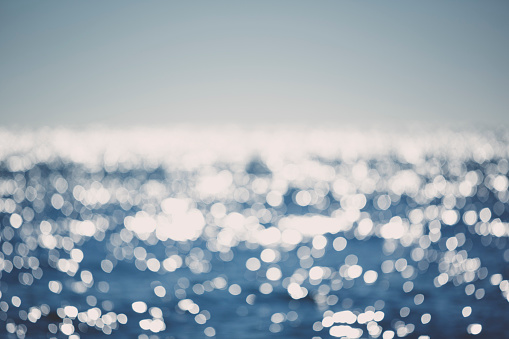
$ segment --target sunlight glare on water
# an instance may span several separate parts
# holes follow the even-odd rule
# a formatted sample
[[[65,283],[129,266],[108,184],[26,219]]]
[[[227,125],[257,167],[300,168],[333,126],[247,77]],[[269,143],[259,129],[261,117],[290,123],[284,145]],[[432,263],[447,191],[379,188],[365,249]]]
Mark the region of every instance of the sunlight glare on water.
[[[425,130],[394,133],[380,131],[340,130],[205,128],[178,127],[169,130],[152,128],[77,130],[59,128],[20,132],[0,131],[0,223],[0,326],[11,338],[83,337],[103,335],[144,339],[225,337],[256,338],[265,336],[287,338],[375,338],[455,336],[499,336],[505,332],[504,321],[509,315],[509,250],[508,133],[503,130]]]

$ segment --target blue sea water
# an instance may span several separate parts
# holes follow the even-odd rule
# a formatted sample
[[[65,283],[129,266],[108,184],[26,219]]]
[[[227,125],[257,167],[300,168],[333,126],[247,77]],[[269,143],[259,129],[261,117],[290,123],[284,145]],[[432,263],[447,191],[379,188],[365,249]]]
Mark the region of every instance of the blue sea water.
[[[506,336],[509,313],[509,212],[508,147],[506,131],[429,131],[398,135],[360,131],[281,131],[274,136],[258,131],[126,130],[75,131],[62,129],[15,133],[2,131],[0,155],[0,335],[7,338],[77,338],[100,337],[133,338],[370,338],[500,338]]]

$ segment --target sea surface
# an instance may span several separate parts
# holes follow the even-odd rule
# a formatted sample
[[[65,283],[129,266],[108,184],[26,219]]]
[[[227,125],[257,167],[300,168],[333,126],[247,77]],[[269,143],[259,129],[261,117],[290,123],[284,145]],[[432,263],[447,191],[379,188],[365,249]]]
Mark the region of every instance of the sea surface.
[[[509,179],[509,131],[502,129],[461,129],[436,128],[401,130],[275,128],[203,127],[183,126],[172,128],[52,128],[20,131],[0,130],[0,338],[80,338],[103,337],[151,339],[166,338],[409,338],[509,338]]]

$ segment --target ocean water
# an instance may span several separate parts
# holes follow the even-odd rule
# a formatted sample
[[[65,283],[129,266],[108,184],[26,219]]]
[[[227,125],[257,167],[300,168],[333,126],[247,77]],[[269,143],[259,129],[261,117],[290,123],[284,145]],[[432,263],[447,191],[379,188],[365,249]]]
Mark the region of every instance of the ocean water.
[[[509,315],[509,179],[509,134],[506,130],[464,129],[391,130],[272,128],[248,130],[233,126],[211,127],[184,126],[176,128],[88,129],[46,129],[27,131],[0,130],[0,338],[77,338],[104,337],[149,339],[166,338],[454,338],[506,338]]]

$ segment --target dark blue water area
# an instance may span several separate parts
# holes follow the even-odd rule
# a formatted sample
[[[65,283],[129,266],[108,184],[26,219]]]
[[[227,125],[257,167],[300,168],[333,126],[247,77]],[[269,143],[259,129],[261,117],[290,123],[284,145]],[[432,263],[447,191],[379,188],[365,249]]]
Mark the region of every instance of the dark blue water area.
[[[259,223],[268,229],[284,217],[329,216],[343,208],[337,194],[327,193],[328,204],[301,206],[294,199],[302,187],[290,185],[283,195],[283,204],[276,206],[267,205],[264,194],[250,193],[250,199],[240,201],[231,194],[218,199],[200,199],[194,190],[197,178],[192,174],[137,170],[121,173],[89,173],[77,164],[40,165],[24,173],[14,173],[2,168],[2,184],[14,186],[3,189],[1,221],[0,338],[76,338],[100,337],[153,339],[162,338],[334,338],[333,326],[344,326],[363,330],[343,337],[380,338],[469,338],[473,337],[498,338],[508,337],[509,247],[506,234],[495,234],[482,228],[496,219],[503,223],[507,222],[509,209],[506,196],[483,181],[476,186],[477,193],[464,198],[458,196],[453,208],[461,216],[450,225],[441,221],[440,238],[425,245],[418,238],[430,235],[435,215],[423,221],[423,233],[406,246],[398,239],[387,239],[381,236],[379,227],[397,216],[406,221],[410,211],[435,206],[442,208],[443,198],[429,199],[425,205],[404,194],[387,208],[380,208],[376,202],[379,196],[390,194],[383,190],[364,194],[366,202],[359,211],[373,221],[373,230],[363,237],[358,234],[359,223],[355,221],[350,229],[325,234],[326,247],[314,249],[313,237],[304,237],[296,246],[265,245],[240,241],[222,253],[210,245],[217,233],[202,234],[195,240],[147,240],[131,231],[131,238],[117,241],[125,228],[124,219],[146,208],[139,201],[128,206],[112,198],[106,203],[84,204],[72,190],[79,185],[89,190],[95,181],[105,187],[126,187],[133,194],[149,181],[157,182],[168,188],[165,197],[190,198],[204,216],[206,226],[214,223],[209,215],[213,204],[220,201],[229,211],[241,213],[254,206],[271,210],[276,219]],[[73,236],[69,221],[95,220],[95,215],[109,220],[109,226],[91,236]],[[446,271],[444,261],[464,255],[480,264],[470,269],[472,277],[466,279],[465,262],[438,284],[436,278]],[[257,178],[272,180],[270,170],[255,159],[243,172],[251,182]],[[83,255],[75,273],[58,266],[58,259],[70,259],[72,249],[79,249]],[[489,221],[468,224],[463,216],[468,211],[476,211],[478,216],[485,207],[491,211]],[[55,246],[46,246],[40,239],[44,232],[42,221],[49,221],[52,226],[49,234],[59,239]],[[302,298],[293,298],[287,289],[289,281],[297,281],[308,293]],[[329,274],[314,280],[304,275],[299,282],[299,273],[308,274],[313,267],[328,268]],[[179,255],[183,263],[173,271],[165,268],[162,262],[173,255]],[[465,168],[489,176],[490,164],[469,164]],[[264,263],[261,252],[267,248],[273,249],[279,258]],[[363,272],[353,278],[344,274],[344,269],[358,264]],[[104,321],[86,322],[91,309],[99,309]],[[161,319],[165,327],[147,328],[141,323],[145,320]],[[356,321],[347,322],[337,315],[342,311],[352,311]],[[268,280],[267,269],[277,267],[282,277]],[[155,272],[147,268],[148,258],[156,258],[160,266]],[[250,258],[257,258],[261,268],[251,270],[245,266]],[[377,273],[376,281],[367,283],[365,273],[372,270]],[[338,250],[333,243],[339,237],[346,239],[346,246]],[[376,320],[360,321],[361,316],[381,312]],[[148,308],[139,314],[132,303],[144,302]],[[145,252],[138,261],[131,252],[136,248],[143,248]],[[54,197],[57,193],[69,204],[68,211]],[[199,306],[198,310],[185,309],[182,300]],[[459,243],[451,249],[446,240],[456,236]],[[40,192],[35,199],[30,198],[29,186]],[[94,281],[88,284],[82,272],[90,272]],[[65,306],[74,306],[81,315],[65,311]],[[456,182],[464,179],[450,177],[444,172],[445,181]],[[191,269],[194,260],[205,268],[201,270]],[[58,187],[57,181],[64,178],[68,188]],[[157,286],[164,286],[164,293],[156,295]],[[118,255],[128,247],[131,255]],[[331,325],[325,318],[331,316],[336,319]],[[422,249],[422,255],[415,255],[415,248]],[[18,190],[25,191],[25,199],[19,196]],[[390,172],[379,180],[390,180]],[[15,215],[21,216],[22,222],[18,225]],[[105,259],[113,268],[104,268]],[[150,203],[162,203],[152,197]],[[64,245],[64,237],[73,243]]]

